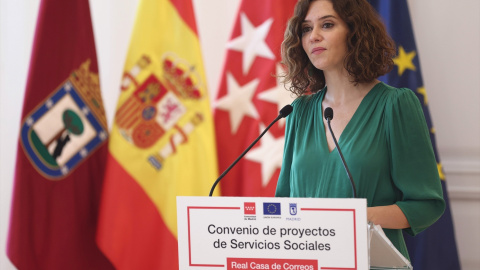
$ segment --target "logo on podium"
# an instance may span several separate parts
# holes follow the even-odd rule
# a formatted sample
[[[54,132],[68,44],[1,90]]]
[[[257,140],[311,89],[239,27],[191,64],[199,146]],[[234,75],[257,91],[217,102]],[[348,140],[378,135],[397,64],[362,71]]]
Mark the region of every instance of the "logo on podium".
[[[244,214],[247,215],[256,215],[255,203],[253,202],[245,202],[244,205]]]
[[[244,202],[244,219],[247,220],[256,220],[256,207],[255,202]]]
[[[280,203],[263,202],[263,210],[264,215],[276,215],[280,216],[281,214],[281,208]]]
[[[297,204],[295,203],[290,203],[289,205],[290,215],[296,215],[297,213]]]

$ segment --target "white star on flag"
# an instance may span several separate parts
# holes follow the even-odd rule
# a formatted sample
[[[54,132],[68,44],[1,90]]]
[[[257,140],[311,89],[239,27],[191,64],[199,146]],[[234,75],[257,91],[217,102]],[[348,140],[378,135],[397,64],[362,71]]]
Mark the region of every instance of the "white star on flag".
[[[231,73],[227,73],[227,93],[228,94],[217,100],[216,104],[216,108],[224,110],[229,112],[230,121],[231,129],[232,134],[236,133],[245,115],[251,116],[252,118],[256,119],[260,118],[258,112],[252,101],[256,89],[260,81],[256,79],[249,82],[243,86],[240,86]]]
[[[256,162],[261,164],[262,184],[263,188],[267,186],[272,176],[277,168],[281,168],[282,162],[284,143],[284,136],[278,138],[274,138],[271,134],[267,132],[261,140],[261,145],[258,147],[253,149],[245,155],[245,158],[251,161]],[[260,124],[260,132],[262,132],[265,128],[264,124]]]
[[[247,74],[256,56],[256,55],[264,57],[270,59],[275,59],[275,55],[265,42],[265,39],[269,32],[273,22],[272,18],[269,19],[256,28],[252,24],[246,15],[243,12],[241,15],[241,27],[242,35],[232,40],[227,44],[227,48],[237,51],[243,52],[242,62],[243,66],[243,73]]]
[[[272,103],[277,104],[277,110],[280,111],[285,105],[290,104],[294,101],[295,95],[291,92],[287,90],[291,84],[289,83],[284,86],[283,82],[281,81],[281,77],[277,77],[285,73],[285,72],[280,64],[277,64],[276,67],[277,82],[276,86],[261,93],[256,96],[261,100]],[[279,121],[279,126],[283,127],[285,123],[285,118],[281,118]]]

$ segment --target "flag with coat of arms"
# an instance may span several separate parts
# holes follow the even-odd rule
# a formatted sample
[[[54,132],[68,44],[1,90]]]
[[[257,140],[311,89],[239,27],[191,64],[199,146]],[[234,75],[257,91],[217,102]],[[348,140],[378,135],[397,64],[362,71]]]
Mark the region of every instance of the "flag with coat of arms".
[[[109,152],[101,203],[97,240],[101,249],[112,262],[117,269],[178,269],[178,255],[176,201],[176,196],[206,196],[214,180],[218,175],[213,122],[209,101],[193,5],[191,0],[140,0],[129,50],[125,63],[123,77],[109,144]]]
[[[425,118],[429,127],[432,144],[437,161],[437,166],[442,184],[444,199],[446,203],[446,209],[442,217],[435,223],[427,229],[414,237],[404,233],[409,253],[414,269],[436,269],[455,270],[460,269],[460,266],[455,237],[453,222],[448,195],[445,176],[436,146],[435,131],[431,116],[429,112],[427,92],[422,77],[419,58],[413,31],[407,0],[368,0],[381,16],[387,28],[387,30],[397,45],[398,54],[394,59],[395,67],[393,71],[388,74],[381,77],[380,79],[390,85],[397,87],[406,87],[412,90],[417,96],[423,108]]]
[[[96,245],[95,239],[99,200],[103,179],[108,139],[107,124],[101,94],[96,53],[88,0],[65,1],[61,0],[42,0],[40,4],[25,93],[16,162],[14,188],[7,247],[7,254],[13,264],[19,269],[46,269],[50,270],[71,269],[114,269]]]
[[[240,5],[230,40],[226,45],[227,53],[217,97],[215,103],[215,110],[214,114],[219,165],[220,171],[225,171],[231,164],[263,131],[278,115],[283,106],[291,103],[295,98],[286,89],[278,76],[284,73],[283,67],[279,63],[281,59],[280,54],[281,44],[288,19],[292,16],[296,0],[283,0],[281,4],[274,0],[243,0]],[[262,138],[235,166],[220,182],[221,189],[224,196],[273,196],[282,162],[284,139],[284,129],[285,119],[280,119]]]

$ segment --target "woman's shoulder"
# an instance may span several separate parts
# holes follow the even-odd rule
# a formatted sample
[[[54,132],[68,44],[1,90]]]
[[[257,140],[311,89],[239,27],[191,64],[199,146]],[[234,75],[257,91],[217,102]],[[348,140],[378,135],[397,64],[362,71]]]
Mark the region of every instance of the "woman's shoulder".
[[[295,108],[299,109],[300,107],[304,108],[313,106],[319,103],[317,102],[321,102],[324,93],[322,92],[325,90],[321,90],[317,92],[312,94],[303,95],[298,97],[291,103],[295,110]]]
[[[416,95],[414,93],[411,89],[407,88],[398,88],[394,87],[382,82],[380,82],[378,86],[382,88],[382,93],[392,100],[404,98],[408,98]]]
[[[292,112],[287,119],[287,123],[293,124],[295,121],[298,125],[299,122],[309,121],[306,120],[317,115],[319,110],[321,111],[321,103],[323,94],[320,90],[319,92],[313,94],[307,95],[303,95],[296,98],[291,104],[293,108]]]
[[[411,103],[417,104],[419,101],[415,93],[411,89],[407,88],[397,88],[381,82],[377,86],[381,88],[378,95],[384,100],[386,107],[390,107],[395,106],[402,104],[408,103],[413,104]]]
[[[408,88],[398,88],[383,84],[384,89],[383,93],[384,97],[384,103],[382,113],[389,119],[396,119],[390,122],[391,125],[394,125],[402,123],[401,119],[405,119],[406,121],[410,121],[414,116],[421,120],[423,116],[423,111],[421,103],[415,92]]]

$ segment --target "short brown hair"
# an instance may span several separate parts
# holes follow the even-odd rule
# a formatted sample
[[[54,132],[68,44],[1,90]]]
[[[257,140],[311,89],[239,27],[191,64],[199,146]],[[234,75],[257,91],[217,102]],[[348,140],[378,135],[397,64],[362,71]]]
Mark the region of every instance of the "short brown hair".
[[[349,30],[347,37],[347,54],[344,61],[344,67],[352,77],[352,82],[357,84],[369,82],[393,70],[393,58],[396,54],[395,44],[388,34],[378,14],[366,0],[329,0],[332,4],[335,11],[347,25]],[[311,3],[317,0],[299,0],[295,7],[294,14],[289,20],[282,45],[282,62],[287,68],[287,73],[283,76],[285,84],[290,81],[291,85],[289,90],[299,96],[305,94],[309,91],[314,93],[319,91],[325,87],[325,78],[322,70],[315,68],[309,59],[302,46],[302,25]]]

